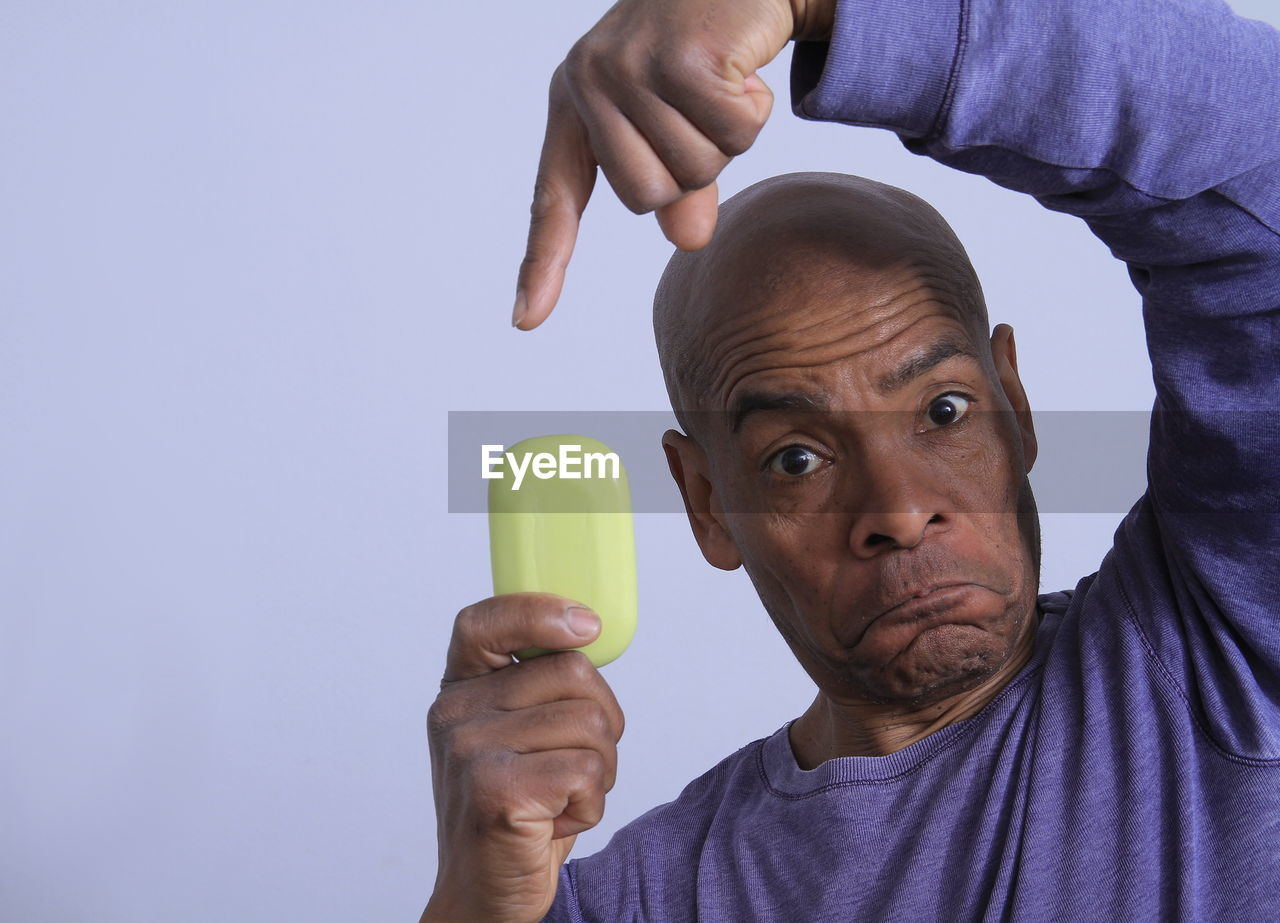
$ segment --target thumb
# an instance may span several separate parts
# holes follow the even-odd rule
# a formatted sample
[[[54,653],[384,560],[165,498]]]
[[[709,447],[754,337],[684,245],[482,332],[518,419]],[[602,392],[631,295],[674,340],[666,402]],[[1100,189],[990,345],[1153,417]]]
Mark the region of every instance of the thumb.
[[[757,74],[753,73],[745,77],[743,85],[745,95],[752,105],[757,123],[762,126],[767,120],[771,112],[774,100],[774,94],[762,78]]]
[[[681,250],[691,251],[700,249],[709,243],[713,235],[718,215],[718,186],[713,182],[707,186],[693,191],[672,203],[656,209],[655,216],[666,238]]]

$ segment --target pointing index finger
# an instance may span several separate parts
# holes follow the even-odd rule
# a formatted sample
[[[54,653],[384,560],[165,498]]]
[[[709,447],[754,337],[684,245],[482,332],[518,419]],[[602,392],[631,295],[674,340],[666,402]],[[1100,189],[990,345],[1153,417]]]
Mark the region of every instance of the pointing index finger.
[[[551,83],[548,121],[535,184],[527,249],[519,272],[512,324],[526,331],[538,326],[549,314],[557,302],[576,239],[580,219],[594,188],[597,164],[591,150],[587,131],[570,97],[561,66],[555,73]]]

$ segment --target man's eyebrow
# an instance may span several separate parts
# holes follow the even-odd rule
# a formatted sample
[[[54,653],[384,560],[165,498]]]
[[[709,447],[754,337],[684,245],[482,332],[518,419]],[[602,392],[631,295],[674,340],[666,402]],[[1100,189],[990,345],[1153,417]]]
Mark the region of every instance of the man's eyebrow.
[[[975,362],[981,361],[972,348],[961,340],[949,338],[935,343],[925,349],[911,355],[897,368],[882,376],[876,383],[877,390],[883,394],[889,394],[900,389],[938,365],[959,355]],[[800,392],[747,391],[735,398],[729,412],[731,432],[736,433],[747,416],[757,412],[780,411],[800,411],[817,412],[830,410],[830,403],[824,398]]]
[[[877,390],[882,394],[890,394],[900,389],[941,363],[956,356],[963,356],[975,362],[980,362],[979,358],[968,344],[956,339],[948,338],[935,343],[929,347],[908,357],[904,362],[895,369],[879,378],[876,384]]]
[[[731,432],[737,432],[745,418],[753,413],[771,411],[821,411],[829,409],[829,404],[825,399],[798,392],[779,392],[749,391],[738,396],[733,402],[730,412]]]

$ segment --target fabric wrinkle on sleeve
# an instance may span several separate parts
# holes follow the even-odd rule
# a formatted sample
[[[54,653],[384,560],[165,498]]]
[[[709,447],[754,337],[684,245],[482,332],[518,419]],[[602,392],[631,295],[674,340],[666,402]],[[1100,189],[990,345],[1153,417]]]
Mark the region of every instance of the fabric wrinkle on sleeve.
[[[831,43],[797,42],[793,52],[792,79],[793,112],[805,118],[887,128],[912,139],[933,134],[941,123],[963,47],[964,0],[860,0],[854,11],[842,4],[838,11]],[[858,101],[854,110],[847,105],[850,99]]]

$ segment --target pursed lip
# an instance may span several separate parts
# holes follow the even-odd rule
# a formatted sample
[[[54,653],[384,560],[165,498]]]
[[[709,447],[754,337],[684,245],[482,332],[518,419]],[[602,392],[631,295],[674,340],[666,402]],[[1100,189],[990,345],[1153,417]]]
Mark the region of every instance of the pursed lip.
[[[960,597],[976,589],[988,589],[983,585],[966,581],[923,585],[900,599],[865,623],[850,647],[856,647],[862,643],[868,632],[874,628],[878,631],[884,628],[901,624],[908,624],[923,616],[914,609],[925,609],[923,617],[927,619],[931,614],[946,615],[951,608],[952,597]]]
[[[879,615],[876,620],[901,611],[903,615],[907,614],[911,608],[910,604],[920,600],[929,600],[930,602],[920,604],[925,605],[942,602],[961,591],[966,591],[980,586],[970,582],[957,582],[937,585],[930,585],[917,589],[895,603]]]

